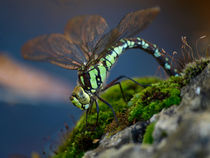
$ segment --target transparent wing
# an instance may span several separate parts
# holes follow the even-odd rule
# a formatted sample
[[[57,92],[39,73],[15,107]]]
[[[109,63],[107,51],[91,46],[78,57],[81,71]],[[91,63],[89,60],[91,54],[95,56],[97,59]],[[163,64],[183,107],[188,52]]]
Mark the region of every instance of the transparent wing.
[[[100,59],[104,54],[106,49],[113,45],[116,42],[123,38],[126,38],[133,37],[138,34],[152,22],[155,17],[156,17],[160,10],[159,7],[155,7],[153,8],[146,9],[144,10],[140,10],[133,12],[129,13],[123,17],[117,26],[109,32],[102,37],[97,44],[94,51],[94,54],[100,54],[99,57]]]
[[[62,34],[51,34],[47,35],[43,35],[30,40],[23,45],[22,50],[22,54],[25,59],[41,61],[46,61],[64,68],[69,69],[78,69],[86,63],[87,63],[87,61],[82,52],[76,45],[72,44],[72,42]]]
[[[108,25],[103,17],[96,15],[85,15],[81,16],[78,16],[70,20],[67,24],[64,30],[64,34],[67,35],[72,42],[77,45],[82,49],[87,60],[89,61],[90,57],[90,56],[94,55],[92,53],[99,39],[106,33],[108,29]]]

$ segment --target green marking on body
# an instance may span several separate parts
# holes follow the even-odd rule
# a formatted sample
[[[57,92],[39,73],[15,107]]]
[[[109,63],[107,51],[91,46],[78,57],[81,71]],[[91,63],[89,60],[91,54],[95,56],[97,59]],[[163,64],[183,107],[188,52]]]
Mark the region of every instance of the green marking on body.
[[[125,50],[126,49],[128,45],[127,45],[126,41],[122,46]]]
[[[111,55],[115,63],[115,59],[117,56],[118,55],[117,52],[116,52],[112,50],[110,54],[110,57]]]
[[[177,72],[177,69],[174,69],[175,72]]]
[[[124,49],[127,48],[128,44],[127,46],[127,41],[123,39],[121,39],[120,42],[124,43],[120,46],[123,47]]]
[[[96,89],[91,89],[91,91],[90,89],[91,93],[95,93],[96,91]]]
[[[94,66],[92,64],[89,69],[92,70],[90,69],[94,69]]]
[[[84,105],[85,110],[87,110],[89,108],[89,104],[85,104],[87,105]]]
[[[133,41],[131,41],[131,46],[132,48],[135,44],[135,42]]]
[[[169,60],[166,56],[165,60],[168,61]]]
[[[112,64],[107,60],[106,59],[106,64],[109,69],[111,68]]]
[[[145,41],[143,39],[142,41],[142,46],[146,45],[145,44]]]
[[[105,59],[107,58],[101,58],[100,61],[103,62],[105,61],[107,68],[110,69],[112,65],[108,60]]]
[[[160,57],[161,55],[158,49],[156,49],[154,55],[156,57]]]
[[[170,70],[171,66],[167,63],[166,62],[164,66],[165,68]]]
[[[100,66],[98,67],[99,69],[101,80],[103,82],[104,82],[106,78],[106,74],[107,72],[105,67],[104,66]]]
[[[130,43],[132,43],[128,40],[126,41],[128,46],[129,47],[130,47]]]
[[[81,108],[82,105],[81,104],[78,99],[75,98],[75,97],[71,97],[74,99],[70,101],[74,104],[72,105],[74,105],[79,108]]]
[[[110,54],[114,59],[118,56],[118,54],[115,50],[114,52],[114,49],[113,49]]]
[[[84,82],[84,77],[82,76],[80,76],[80,79],[83,85],[85,85]]]
[[[149,45],[148,43],[144,43],[144,46],[142,43],[142,48],[146,49],[147,47],[148,49]]]
[[[128,47],[130,48],[134,47],[135,43],[134,41],[127,41]]]
[[[123,49],[123,47],[121,46],[117,46],[119,47],[115,47],[113,50],[119,55],[122,53]]]
[[[108,54],[105,58],[109,61],[112,63],[110,64],[114,64],[115,62],[114,56],[113,56],[109,54],[109,56]]]
[[[139,37],[137,37],[137,40],[141,41],[141,38]]]
[[[92,88],[94,89],[98,88],[97,82],[96,79],[97,74],[98,76],[98,71],[95,69],[91,69],[93,70],[89,71],[90,79],[90,83]]]

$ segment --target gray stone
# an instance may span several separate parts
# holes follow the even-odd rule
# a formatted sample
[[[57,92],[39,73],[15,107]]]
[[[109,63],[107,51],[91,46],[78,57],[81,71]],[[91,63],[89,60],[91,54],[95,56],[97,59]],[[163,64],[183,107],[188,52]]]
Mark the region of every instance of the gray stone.
[[[191,114],[184,116],[177,130],[168,136],[164,144],[159,147],[157,145],[158,151],[157,149],[153,156],[155,158],[160,158],[158,157],[165,158],[204,158],[210,156],[210,111],[207,111],[209,112],[195,114]]]
[[[147,147],[145,148],[138,144],[139,145],[131,143],[129,144],[127,144],[123,146],[123,147],[118,150],[114,148],[109,149],[101,154],[98,158],[136,158],[134,157],[143,158],[149,158],[151,155],[152,151],[150,151],[150,149],[152,150],[152,148]]]
[[[134,125],[130,126],[123,130],[112,136],[109,136],[109,133],[106,134],[100,142],[98,147],[94,150],[86,152],[84,156],[84,158],[92,158],[97,156],[106,150],[111,148],[115,148],[111,150],[113,150],[121,148],[124,144],[135,143],[141,143],[143,139],[143,136],[145,132],[146,127],[149,123],[149,121],[144,121],[146,122],[138,122]]]
[[[177,128],[179,124],[181,117],[182,116],[176,115],[175,115],[173,111],[173,115],[168,115],[168,111],[171,111],[173,109],[174,112],[176,108],[176,106],[174,106],[172,107],[171,108],[166,110],[162,110],[162,112],[160,114],[159,119],[156,124],[155,127],[153,134],[154,143],[160,143],[162,139],[163,139],[175,131],[176,131]]]
[[[199,111],[205,110],[208,108],[210,108],[210,64],[208,64],[208,65],[203,71],[201,74],[192,79],[188,85],[182,88],[181,95],[183,97],[180,105],[178,108],[178,109],[182,114],[183,112],[187,113],[190,111],[198,112]]]

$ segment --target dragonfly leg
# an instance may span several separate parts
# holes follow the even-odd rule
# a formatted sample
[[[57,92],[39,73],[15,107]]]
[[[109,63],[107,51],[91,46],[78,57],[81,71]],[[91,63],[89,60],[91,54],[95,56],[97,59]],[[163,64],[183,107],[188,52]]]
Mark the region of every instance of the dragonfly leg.
[[[123,78],[127,78],[129,80],[142,87],[145,88],[151,85],[146,85],[140,84],[140,83],[136,81],[131,78],[124,75],[122,75],[118,77],[112,81],[108,84],[106,86],[104,89],[105,90],[113,85],[114,83]]]
[[[121,79],[123,78],[127,78],[129,80],[142,87],[145,88],[149,86],[152,86],[150,85],[145,85],[141,84],[133,79],[124,75],[117,77]]]
[[[95,100],[96,106],[97,114],[96,127],[98,123],[99,113],[99,107],[98,102],[99,101]]]
[[[124,92],[122,88],[121,82],[119,82],[120,79],[125,78],[129,79],[130,80],[136,84],[140,86],[145,88],[146,87],[151,85],[143,85],[139,83],[131,78],[123,75],[122,75],[118,77],[105,86],[102,90],[103,91],[104,91],[109,88],[117,84],[119,84],[122,95],[125,102],[127,102]]]
[[[86,130],[87,128],[87,121],[89,109],[87,109],[86,112]]]
[[[124,92],[122,88],[121,82],[117,81],[118,82],[111,82],[107,85],[106,85],[104,89],[101,90],[104,91],[109,88],[113,86],[118,84],[120,88],[122,95],[124,101],[127,102],[127,100],[125,96]]]
[[[115,118],[115,120],[117,123],[118,124],[119,124],[118,120],[116,116],[116,114],[112,106],[106,101],[100,97],[96,94],[95,94],[99,100],[103,102],[111,108]]]

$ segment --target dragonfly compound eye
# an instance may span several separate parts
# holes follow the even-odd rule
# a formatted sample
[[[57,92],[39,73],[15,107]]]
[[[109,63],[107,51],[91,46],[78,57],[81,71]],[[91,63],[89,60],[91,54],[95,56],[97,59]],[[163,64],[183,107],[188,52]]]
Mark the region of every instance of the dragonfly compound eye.
[[[74,105],[82,110],[85,110],[89,108],[90,98],[90,96],[84,91],[82,87],[78,86],[77,85],[73,91],[72,96],[70,98],[71,101]]]

